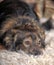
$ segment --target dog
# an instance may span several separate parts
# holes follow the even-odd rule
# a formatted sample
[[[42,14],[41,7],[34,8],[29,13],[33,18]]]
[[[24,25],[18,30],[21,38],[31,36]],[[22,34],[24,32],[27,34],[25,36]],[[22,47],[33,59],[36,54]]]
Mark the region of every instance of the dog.
[[[45,35],[44,31],[41,27],[37,21],[38,21],[37,16],[36,18],[35,14],[28,4],[27,4],[24,2],[18,0],[14,1],[16,0],[7,0],[9,1],[5,0],[1,2],[0,5],[1,9],[0,7],[0,41],[1,45],[3,45],[7,50],[16,51],[21,49],[22,50],[29,54],[38,55],[42,53],[42,49],[46,48],[45,47],[45,43],[44,41],[45,39]]]

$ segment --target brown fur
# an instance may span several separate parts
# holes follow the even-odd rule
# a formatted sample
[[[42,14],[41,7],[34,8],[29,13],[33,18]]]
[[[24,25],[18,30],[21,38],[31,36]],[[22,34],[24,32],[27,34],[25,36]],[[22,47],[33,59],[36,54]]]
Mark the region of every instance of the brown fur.
[[[10,20],[8,19],[8,21],[6,21],[7,23],[4,25],[4,28],[2,28],[2,31],[4,29],[6,33],[5,36],[4,36],[3,41],[5,44],[6,49],[8,49],[8,50],[15,50],[15,51],[20,50],[20,49],[26,52],[27,53],[35,54],[36,55],[36,54],[40,54],[43,48],[45,48],[45,43],[44,43],[44,40],[45,40],[45,34],[42,28],[40,28],[41,26],[39,26],[39,24],[37,23],[37,21],[35,21],[34,19],[31,19],[30,17],[27,17],[27,16],[20,16],[16,18],[12,18]],[[10,26],[7,27],[7,25],[11,22],[14,22],[10,24]],[[4,35],[4,32],[3,35]],[[26,21],[24,22],[24,21]],[[16,23],[18,23],[16,24]],[[13,20],[12,20],[13,19]],[[6,28],[7,27],[7,28]]]
[[[38,54],[39,55],[45,47],[45,43],[44,42],[45,38],[45,34],[43,29],[41,27],[38,22],[38,20],[35,15],[35,14],[29,5],[24,2],[22,2],[18,0],[4,0],[4,1],[0,3],[0,8],[1,6],[0,11],[0,15],[1,13],[0,18],[0,22],[1,20],[0,25],[0,41],[1,45],[2,45],[8,50],[16,51],[21,49],[22,50],[26,52],[27,53],[33,54],[36,55]]]

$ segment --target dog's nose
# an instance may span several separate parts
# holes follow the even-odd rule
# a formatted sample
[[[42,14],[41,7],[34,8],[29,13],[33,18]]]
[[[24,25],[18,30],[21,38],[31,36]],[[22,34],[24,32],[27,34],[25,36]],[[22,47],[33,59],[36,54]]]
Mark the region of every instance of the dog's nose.
[[[41,53],[41,51],[36,50],[34,54],[35,55],[40,55]]]

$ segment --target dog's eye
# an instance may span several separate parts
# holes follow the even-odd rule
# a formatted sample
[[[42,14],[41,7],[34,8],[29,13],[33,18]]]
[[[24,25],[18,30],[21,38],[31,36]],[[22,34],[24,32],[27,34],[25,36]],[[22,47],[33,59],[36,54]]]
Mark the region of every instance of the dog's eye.
[[[31,43],[30,41],[24,41],[23,45],[26,47],[29,47]]]
[[[31,46],[32,42],[32,40],[28,38],[27,40],[26,38],[23,42],[23,44],[26,48],[27,47]]]

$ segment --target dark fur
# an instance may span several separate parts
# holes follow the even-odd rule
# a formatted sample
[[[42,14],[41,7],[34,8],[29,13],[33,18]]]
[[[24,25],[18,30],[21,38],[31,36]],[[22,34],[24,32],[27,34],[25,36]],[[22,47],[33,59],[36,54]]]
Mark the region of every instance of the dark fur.
[[[41,27],[35,20],[38,20],[36,16],[35,15],[35,14],[28,4],[27,4],[24,2],[22,2],[18,0],[4,0],[4,1],[0,3],[0,42],[3,46],[4,45],[7,50],[15,50],[16,51],[20,49],[26,52],[27,53],[35,54],[36,55],[41,53],[43,47],[44,49],[45,47],[45,43],[44,42],[45,38],[45,34],[42,28]]]
[[[16,33],[15,33],[11,31],[8,33],[6,35],[3,41],[4,41],[6,49],[14,51],[15,50],[16,51],[21,49],[22,50],[26,52],[27,53],[28,53],[32,54],[37,55],[41,54],[42,50],[40,49],[45,48],[45,44],[42,38],[38,37],[38,34],[35,34],[35,32],[31,32],[27,31],[16,30]],[[37,36],[38,38],[40,40],[37,40]],[[13,31],[14,31],[14,30],[13,29]],[[31,39],[30,40],[30,38],[31,38]]]
[[[7,21],[4,22],[7,22],[7,24],[4,25],[4,30],[5,30],[5,33],[1,37],[0,39],[2,38],[2,41],[3,41],[2,43],[5,46],[6,49],[8,49],[8,50],[17,51],[17,50],[20,50],[20,49],[26,52],[27,53],[38,55],[42,52],[42,48],[44,49],[45,48],[45,43],[44,43],[45,37],[44,38],[45,35],[43,29],[38,25],[38,23],[33,19],[30,18],[30,17],[27,17],[27,16],[21,16],[14,19],[14,18],[10,18],[13,19],[13,21],[12,20],[9,21],[8,19]],[[9,29],[6,31],[5,26],[7,26],[9,24],[9,22],[13,22],[12,24],[15,24],[12,26],[13,28],[6,27]],[[15,23],[17,23],[16,25]],[[26,47],[27,45],[28,47]],[[3,33],[3,30],[2,33]],[[15,21],[15,22],[14,22]],[[11,26],[10,26],[11,27]]]
[[[5,0],[1,2],[0,5],[0,24],[4,21],[2,20],[6,20],[6,18],[8,18],[10,16],[16,16],[16,17],[20,15],[24,15],[32,17],[36,19],[37,20],[38,20],[38,16],[37,18],[34,12],[29,5],[24,2],[17,0]]]

